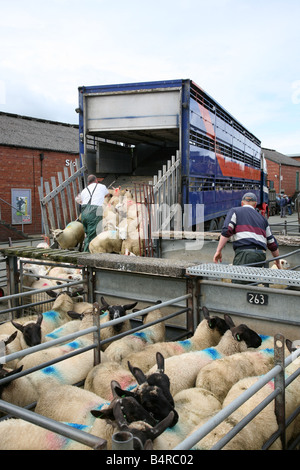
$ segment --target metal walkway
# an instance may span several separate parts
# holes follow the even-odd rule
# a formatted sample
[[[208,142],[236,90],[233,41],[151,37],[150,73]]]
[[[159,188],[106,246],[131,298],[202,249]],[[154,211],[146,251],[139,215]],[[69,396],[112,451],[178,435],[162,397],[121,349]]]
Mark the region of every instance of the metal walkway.
[[[206,277],[218,279],[223,278],[244,281],[268,284],[280,284],[292,286],[300,286],[300,272],[298,271],[273,269],[269,268],[262,268],[219,264],[211,263],[203,264],[187,268],[186,274],[194,276]]]

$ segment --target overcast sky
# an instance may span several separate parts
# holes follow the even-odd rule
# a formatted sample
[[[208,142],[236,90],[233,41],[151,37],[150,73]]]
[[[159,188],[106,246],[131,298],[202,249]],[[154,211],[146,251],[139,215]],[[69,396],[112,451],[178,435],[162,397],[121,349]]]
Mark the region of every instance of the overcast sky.
[[[75,111],[78,104],[78,87],[82,86],[170,79],[190,78],[198,84],[262,141],[262,146],[287,154],[300,154],[300,0],[153,0],[149,2],[132,0],[0,0],[0,111],[64,122],[78,124],[78,116]]]

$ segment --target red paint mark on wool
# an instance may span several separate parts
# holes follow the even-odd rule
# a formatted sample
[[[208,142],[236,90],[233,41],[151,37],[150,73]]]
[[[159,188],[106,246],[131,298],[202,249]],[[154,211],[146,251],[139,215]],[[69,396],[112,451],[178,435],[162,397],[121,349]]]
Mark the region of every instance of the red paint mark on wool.
[[[63,448],[66,444],[68,440],[67,438],[54,433],[55,432],[50,432],[46,434],[47,449],[50,450],[58,450]]]

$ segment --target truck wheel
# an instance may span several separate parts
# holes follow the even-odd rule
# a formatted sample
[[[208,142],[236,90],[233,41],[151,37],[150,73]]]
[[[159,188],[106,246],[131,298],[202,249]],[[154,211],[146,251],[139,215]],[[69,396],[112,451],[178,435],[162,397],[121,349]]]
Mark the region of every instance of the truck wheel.
[[[218,224],[216,219],[212,219],[210,222],[209,229],[209,231],[216,231],[218,228]]]
[[[223,226],[225,219],[225,217],[220,217],[218,221],[218,229],[221,230]]]

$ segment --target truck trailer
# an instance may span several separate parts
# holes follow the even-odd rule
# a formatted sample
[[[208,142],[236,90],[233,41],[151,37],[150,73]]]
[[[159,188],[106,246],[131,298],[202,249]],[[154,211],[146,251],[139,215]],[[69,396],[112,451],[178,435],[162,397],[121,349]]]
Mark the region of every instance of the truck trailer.
[[[267,175],[260,141],[215,100],[193,81],[189,79],[174,80],[79,87],[79,135],[80,155],[85,161],[90,172],[102,177],[104,184],[124,187],[130,184],[143,181],[155,185],[159,184],[159,175],[170,174],[176,167],[177,175],[174,203],[193,208],[188,217],[188,225],[192,231],[197,227],[197,214],[194,208],[199,206],[203,207],[202,216],[205,230],[218,230],[222,225],[227,212],[232,207],[240,205],[243,194],[250,191],[256,194],[258,201],[258,208],[264,214],[268,214],[268,192],[266,182]],[[162,168],[168,169],[161,173]]]

